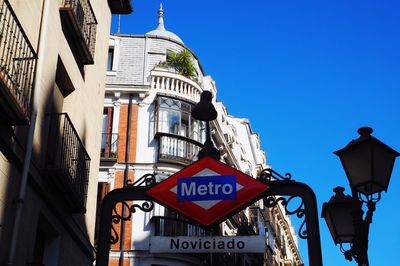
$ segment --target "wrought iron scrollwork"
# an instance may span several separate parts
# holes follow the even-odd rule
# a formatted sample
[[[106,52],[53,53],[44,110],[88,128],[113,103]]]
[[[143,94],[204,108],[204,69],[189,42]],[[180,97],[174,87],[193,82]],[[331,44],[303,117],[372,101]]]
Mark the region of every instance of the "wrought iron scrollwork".
[[[304,228],[305,224],[305,214],[304,203],[302,199],[298,196],[291,196],[287,198],[285,197],[267,196],[269,197],[264,198],[264,205],[267,207],[275,207],[279,202],[283,206],[287,215],[296,215],[299,219],[303,219],[303,220],[299,228],[298,233],[299,237],[303,239],[307,239],[307,230]],[[293,209],[289,209],[290,202],[294,200],[292,199],[301,199],[300,203],[297,207]]]
[[[304,203],[302,198],[298,196],[282,197],[284,196],[269,196],[264,199],[264,203],[266,207],[273,207],[280,203],[284,207],[286,215],[296,215],[299,219],[303,219],[303,220],[299,228],[298,233],[299,237],[303,239],[307,239],[307,230],[303,227],[305,227],[305,215],[306,213],[304,207]],[[268,168],[261,171],[258,178],[262,181],[271,182],[296,182],[292,179],[292,175],[290,173],[286,173],[284,176],[270,168]],[[296,200],[293,199],[300,199],[300,202],[295,209],[289,207],[290,203]]]
[[[154,201],[147,200],[140,203],[141,204],[134,203],[130,205],[131,202],[127,201],[120,201],[113,207],[111,229],[110,244],[114,244],[118,243],[119,239],[119,235],[115,226],[116,225],[121,223],[125,221],[129,221],[131,218],[133,213],[135,213],[138,209],[144,212],[149,212],[153,210],[154,206]],[[156,184],[156,178],[154,174],[146,174],[134,182],[128,179],[125,184],[127,188],[131,187],[142,186],[152,186]]]
[[[153,210],[154,206],[154,202],[152,201],[145,201],[140,204],[132,204],[130,207],[128,202],[123,201],[116,204],[113,209],[112,221],[111,230],[112,228],[112,233],[110,239],[110,243],[112,244],[116,244],[119,240],[119,236],[117,231],[114,225],[121,223],[123,221],[129,221],[131,218],[133,213],[135,213],[138,209],[144,212],[149,212]],[[121,208],[116,207],[120,204],[122,204]],[[125,213],[121,210],[125,207]]]
[[[295,181],[293,180],[292,180],[292,176],[290,173],[286,173],[285,176],[283,176],[272,169],[270,168],[266,168],[261,171],[259,175],[259,179],[267,181],[272,181],[276,180],[283,181]]]
[[[125,182],[126,187],[143,186],[151,186],[156,184],[156,178],[154,174],[146,174],[134,182],[131,180],[130,179],[126,180],[126,184]]]

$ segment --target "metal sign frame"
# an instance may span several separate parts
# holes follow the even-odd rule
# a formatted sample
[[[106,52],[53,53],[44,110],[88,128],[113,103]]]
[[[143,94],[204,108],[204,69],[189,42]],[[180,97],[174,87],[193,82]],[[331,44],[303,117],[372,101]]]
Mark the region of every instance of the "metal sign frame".
[[[284,177],[271,169],[264,169],[256,179],[266,185],[270,188],[256,199],[263,199],[266,207],[272,207],[281,204],[285,209],[287,215],[296,215],[299,219],[304,219],[299,229],[299,237],[303,239],[307,239],[309,263],[310,266],[322,266],[322,256],[320,238],[317,204],[315,195],[312,189],[306,184],[292,180],[290,174],[286,174]],[[96,262],[96,266],[107,266],[109,259],[110,245],[119,242],[119,235],[113,224],[123,223],[131,219],[132,214],[139,210],[146,212],[152,211],[154,206],[154,202],[152,198],[148,196],[146,192],[156,184],[156,179],[154,174],[146,174],[134,183],[127,182],[126,187],[113,190],[107,194],[103,200],[101,210],[99,234]],[[295,198],[300,198],[301,202],[298,207],[293,210],[289,210],[289,203]],[[119,214],[116,208],[117,204],[122,204],[123,208],[129,210],[123,216]],[[130,206],[127,202],[136,200],[145,201],[139,204],[133,202]],[[242,206],[239,211],[247,206]]]

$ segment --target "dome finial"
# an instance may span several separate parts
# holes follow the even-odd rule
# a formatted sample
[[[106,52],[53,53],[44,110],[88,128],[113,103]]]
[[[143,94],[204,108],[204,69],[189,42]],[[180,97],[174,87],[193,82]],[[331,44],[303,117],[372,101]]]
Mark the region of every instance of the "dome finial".
[[[158,12],[158,25],[157,29],[160,30],[165,30],[164,23],[164,12],[162,3],[160,3],[160,8]]]
[[[163,6],[161,3],[158,12],[158,24],[157,28],[153,30],[146,33],[145,35],[149,36],[153,36],[165,38],[170,40],[175,41],[181,44],[183,44],[183,41],[175,34],[165,29],[164,24],[164,13]]]

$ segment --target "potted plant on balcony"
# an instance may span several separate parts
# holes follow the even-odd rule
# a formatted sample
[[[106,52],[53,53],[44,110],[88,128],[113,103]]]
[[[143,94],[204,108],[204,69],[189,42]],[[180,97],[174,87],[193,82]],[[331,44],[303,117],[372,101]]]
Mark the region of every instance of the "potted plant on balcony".
[[[192,56],[190,52],[186,49],[183,50],[177,53],[171,52],[169,52],[167,56],[167,60],[163,62],[161,62],[156,66],[160,67],[171,68],[175,70],[178,73],[182,75],[192,79],[195,78],[196,74],[195,68],[192,61]]]

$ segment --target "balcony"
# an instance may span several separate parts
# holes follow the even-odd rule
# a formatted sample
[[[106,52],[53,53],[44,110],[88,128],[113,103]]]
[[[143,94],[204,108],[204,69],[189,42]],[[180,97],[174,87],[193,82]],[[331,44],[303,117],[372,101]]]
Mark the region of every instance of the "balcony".
[[[94,58],[96,35],[97,21],[89,0],[63,0],[62,6],[60,8],[60,13],[63,27],[69,36],[71,47],[76,56],[83,65],[94,64]]]
[[[258,229],[257,229],[252,225],[248,223],[243,223],[238,226],[237,235],[239,236],[243,236],[258,235]]]
[[[169,237],[184,236],[195,236],[199,237],[208,236],[212,236],[211,232],[204,229],[191,223],[187,220],[176,217],[154,216],[150,219],[154,223],[155,231],[154,236],[165,236]],[[209,257],[207,253],[186,253],[179,256],[190,256],[200,260],[204,262],[204,265],[209,265],[208,261]]]
[[[118,154],[118,137],[119,139],[118,133],[102,133],[101,150],[101,160],[112,161],[113,161],[117,160]]]
[[[51,114],[47,115],[47,121],[50,129],[48,139],[48,144],[46,157],[47,161],[47,165],[45,171],[49,181],[57,190],[59,195],[66,201],[72,212],[77,212],[82,213],[86,212],[86,202],[90,163],[90,158],[82,142],[69,117],[65,112],[58,114]]]
[[[195,81],[179,74],[173,72],[166,68],[156,67],[151,71],[150,84],[150,88],[167,94],[171,96],[176,96],[179,98],[183,98],[192,102],[198,102],[200,99],[200,95],[203,91],[199,84]]]
[[[158,139],[158,161],[161,162],[180,164],[185,166],[192,163],[197,160],[198,151],[199,152],[203,145],[200,143],[191,139],[182,136],[165,133],[158,132],[155,137]]]
[[[155,236],[168,236],[172,237],[179,236],[208,236],[212,234],[210,232],[183,219],[172,217],[158,216],[154,216],[150,219],[154,222],[155,228]]]
[[[121,0],[117,1],[113,0],[108,0],[108,3],[112,14],[129,14],[133,12],[133,8],[131,2],[131,0]]]
[[[7,0],[0,0],[1,9],[0,10],[0,119],[8,124],[15,125],[25,125],[29,123],[29,118],[31,110],[31,101],[33,93],[37,56],[11,6]]]

